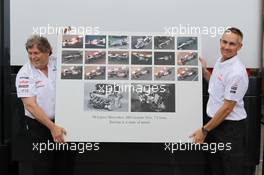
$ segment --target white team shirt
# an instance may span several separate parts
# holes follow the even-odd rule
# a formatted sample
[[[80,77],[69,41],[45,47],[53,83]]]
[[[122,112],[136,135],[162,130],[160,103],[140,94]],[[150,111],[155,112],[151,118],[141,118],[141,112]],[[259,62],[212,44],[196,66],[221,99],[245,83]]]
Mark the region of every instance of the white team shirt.
[[[16,83],[17,95],[19,98],[24,97],[32,97],[36,96],[36,102],[50,119],[54,119],[55,113],[55,106],[56,74],[56,59],[57,58],[49,56],[48,69],[48,77],[38,69],[37,69],[29,62],[24,65],[19,71],[16,77]],[[28,111],[27,111],[25,107],[25,115],[30,117],[34,119],[35,117]]]
[[[221,63],[221,58],[218,59],[215,65],[211,76],[209,82],[209,86],[208,90],[209,94],[209,99],[207,105],[207,113],[209,117],[213,117],[221,106],[223,105],[224,99],[229,100],[236,101],[236,104],[232,112],[224,119],[228,120],[232,120],[236,121],[241,120],[247,117],[246,110],[245,112],[243,98],[247,90],[248,86],[248,77],[245,66],[239,60],[238,56],[234,56],[234,57],[227,60]]]

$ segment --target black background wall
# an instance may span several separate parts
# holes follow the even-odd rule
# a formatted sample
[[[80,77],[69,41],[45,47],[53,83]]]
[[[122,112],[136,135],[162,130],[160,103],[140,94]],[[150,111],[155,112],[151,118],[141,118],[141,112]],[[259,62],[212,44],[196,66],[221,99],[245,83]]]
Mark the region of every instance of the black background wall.
[[[3,9],[3,3],[1,0],[0,5],[0,14],[1,12],[0,19],[0,48],[1,50],[0,55],[1,53],[0,57],[3,58],[4,54],[3,53],[3,41],[4,43],[3,39],[4,35],[3,30],[3,22],[4,18]],[[2,95],[3,89],[3,61],[4,63],[3,59],[0,59],[0,95],[1,93],[0,100],[0,113],[2,117],[3,113],[3,108],[2,110],[3,99],[4,99]],[[3,120],[1,116],[0,118],[0,144],[4,143],[3,142]]]
[[[0,56],[0,111],[0,165],[0,174],[4,174],[2,175],[8,174],[8,168],[11,163],[9,154],[10,134],[11,118],[9,117],[11,112],[10,111],[10,103],[9,99],[10,95],[10,80],[9,76],[10,74],[9,53],[8,55],[9,47],[9,2],[6,0],[2,1],[0,1],[0,14],[1,12],[0,19]]]

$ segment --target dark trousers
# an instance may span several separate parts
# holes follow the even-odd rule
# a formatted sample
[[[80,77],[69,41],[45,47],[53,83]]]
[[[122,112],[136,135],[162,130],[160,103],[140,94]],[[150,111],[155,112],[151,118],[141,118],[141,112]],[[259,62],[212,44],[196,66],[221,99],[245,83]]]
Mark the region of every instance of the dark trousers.
[[[37,121],[26,116],[25,121],[29,142],[31,145],[30,157],[32,168],[33,175],[42,175],[65,174],[73,174],[73,166],[75,152],[65,151],[60,151],[54,150],[55,148],[52,136],[48,128],[47,128],[43,125]],[[49,149],[48,151],[48,143],[50,143]],[[44,149],[40,152],[40,148]],[[46,149],[45,151],[44,148]]]
[[[225,148],[227,148],[226,146],[228,143],[228,150],[219,150],[215,153],[207,152],[207,156],[210,167],[210,175],[245,175],[246,170],[245,165],[245,150],[246,142],[245,138],[246,130],[246,125],[245,120],[235,121],[231,121],[225,120],[217,127],[208,134],[206,138],[205,142],[210,144],[215,143],[220,143],[225,145]],[[207,117],[206,122],[208,122],[211,118]],[[230,146],[232,148],[229,150]]]

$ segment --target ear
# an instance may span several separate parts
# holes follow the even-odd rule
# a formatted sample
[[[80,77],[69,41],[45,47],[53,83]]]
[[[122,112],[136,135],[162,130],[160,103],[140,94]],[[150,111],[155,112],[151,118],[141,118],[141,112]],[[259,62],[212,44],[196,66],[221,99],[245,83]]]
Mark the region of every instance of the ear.
[[[238,49],[239,50],[242,48],[243,44],[241,42]]]

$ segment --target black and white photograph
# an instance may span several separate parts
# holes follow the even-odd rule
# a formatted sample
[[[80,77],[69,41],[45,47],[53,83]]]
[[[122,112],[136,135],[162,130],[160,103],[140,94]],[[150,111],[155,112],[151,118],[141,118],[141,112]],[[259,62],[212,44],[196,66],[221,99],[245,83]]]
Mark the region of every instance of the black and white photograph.
[[[107,72],[108,80],[128,80],[129,78],[129,67],[127,66],[109,66]]]
[[[180,50],[197,50],[198,48],[198,46],[197,37],[178,37],[177,40],[177,49]]]
[[[186,67],[180,67],[182,68],[178,68],[177,71],[177,77],[178,81],[198,81],[198,68]]]
[[[62,48],[83,48],[83,36],[75,35],[63,35],[62,38]]]
[[[154,64],[157,65],[175,65],[175,53],[173,52],[154,52]]]
[[[152,49],[152,36],[132,36],[131,43],[132,49]]]
[[[127,51],[108,51],[108,64],[129,64],[129,52]]]
[[[129,102],[128,98],[129,94],[129,90],[125,90],[125,84],[101,84],[89,82],[88,84],[88,82],[84,84],[84,111],[101,112],[111,112],[109,111],[118,112],[128,112],[128,102]]]
[[[152,67],[145,67],[133,66],[135,67],[131,67],[131,80],[152,80]]]
[[[133,83],[131,86],[131,112],[175,112],[175,84],[149,84]]]
[[[82,66],[62,66],[61,69],[61,79],[78,79],[78,80],[82,79]]]
[[[85,38],[85,48],[96,48],[101,49],[99,48],[105,49],[106,47],[106,36],[104,35],[86,35]]]
[[[84,79],[89,80],[105,80],[106,78],[106,67],[104,66],[85,66],[85,70],[83,71],[85,71],[84,75]]]
[[[106,51],[86,51],[85,54],[85,64],[105,64],[106,62]]]
[[[175,48],[175,37],[169,36],[155,36],[154,39],[154,49],[161,50],[174,50]]]
[[[108,36],[108,48],[113,49],[129,49],[129,40],[128,36],[119,36],[111,35],[113,36]]]
[[[154,80],[159,81],[164,81],[162,80],[170,81],[174,81],[175,79],[175,68],[173,67],[164,66],[160,67],[155,67],[154,70]]]
[[[82,51],[77,51],[63,50],[62,53],[62,64],[83,64],[83,51],[81,50]]]
[[[132,51],[131,56],[131,64],[138,65],[152,65],[152,52],[146,52],[140,51],[142,52],[138,51]]]
[[[198,66],[198,53],[196,52],[178,52],[177,55],[177,65],[189,65]]]

